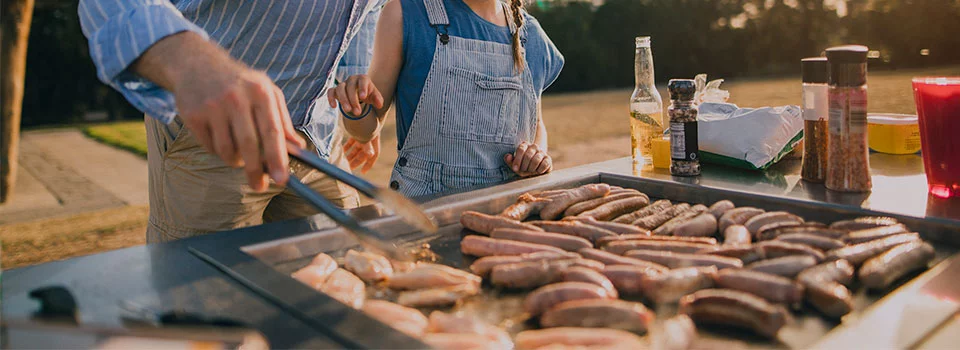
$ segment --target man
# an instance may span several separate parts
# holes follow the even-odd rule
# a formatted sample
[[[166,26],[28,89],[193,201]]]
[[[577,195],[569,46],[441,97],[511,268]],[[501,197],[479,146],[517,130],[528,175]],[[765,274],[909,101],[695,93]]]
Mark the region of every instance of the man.
[[[146,119],[150,184],[150,217],[147,233],[147,243],[167,241],[205,233],[314,214],[316,210],[284,187],[290,171],[340,207],[355,207],[360,203],[356,191],[287,157],[287,142],[311,149],[344,169],[347,165],[336,127],[337,119],[322,103],[315,103],[333,82],[336,64],[345,53],[353,36],[373,30],[381,3],[376,0],[184,0],[81,0],[78,11],[100,79],[121,92],[130,102],[151,117]]]

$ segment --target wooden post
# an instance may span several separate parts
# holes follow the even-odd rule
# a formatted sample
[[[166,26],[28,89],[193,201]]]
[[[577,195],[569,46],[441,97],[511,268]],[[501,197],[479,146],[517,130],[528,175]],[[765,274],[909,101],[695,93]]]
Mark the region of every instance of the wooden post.
[[[0,72],[0,119],[0,203],[8,202],[16,180],[20,125],[24,87],[24,80],[27,46],[34,5],[34,0],[2,0],[2,8],[0,8]]]

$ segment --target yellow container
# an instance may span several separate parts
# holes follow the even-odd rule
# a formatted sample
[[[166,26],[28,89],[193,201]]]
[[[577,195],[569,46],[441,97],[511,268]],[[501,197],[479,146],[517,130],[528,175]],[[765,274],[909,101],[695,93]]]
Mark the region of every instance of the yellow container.
[[[868,142],[871,149],[877,152],[891,154],[912,154],[920,151],[921,147],[918,119],[916,115],[888,114],[868,114]]]
[[[671,162],[671,158],[670,141],[669,137],[661,137],[659,138],[655,138],[651,141],[652,155],[654,168],[662,168],[669,169]]]

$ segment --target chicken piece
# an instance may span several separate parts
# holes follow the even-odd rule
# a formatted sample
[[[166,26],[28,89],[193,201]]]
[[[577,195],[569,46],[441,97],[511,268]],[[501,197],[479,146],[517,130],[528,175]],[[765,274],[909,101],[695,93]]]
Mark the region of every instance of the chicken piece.
[[[558,327],[548,329],[523,331],[516,335],[516,349],[538,349],[552,345],[563,345],[577,347],[613,349],[642,349],[647,347],[639,336],[629,332],[615,329],[594,328]]]
[[[456,303],[461,299],[478,294],[480,290],[479,284],[469,283],[447,287],[415,290],[403,292],[399,294],[398,299],[399,304],[410,307],[420,307],[443,306],[451,305]]]
[[[473,334],[434,333],[428,333],[423,336],[422,341],[434,349],[443,350],[510,350],[510,348],[498,348],[495,343],[485,336]]]
[[[479,285],[481,281],[480,277],[467,272],[443,265],[431,263],[418,263],[414,269],[408,272],[394,274],[392,277],[387,280],[387,286],[392,289],[407,290],[446,287],[467,284],[472,284]]]
[[[495,326],[485,322],[476,317],[470,315],[446,313],[438,311],[435,311],[430,314],[427,329],[428,333],[469,334],[480,335],[489,339],[491,345],[495,345],[495,348],[509,349],[513,349],[513,343],[509,334],[505,331]]]
[[[414,338],[419,338],[423,336],[428,325],[428,320],[419,310],[399,305],[391,302],[380,300],[367,300],[364,304],[361,310],[369,316],[402,332]]]
[[[311,287],[311,288],[319,290],[320,287],[338,267],[337,263],[333,258],[326,254],[320,253],[312,260],[310,264],[298,270],[292,274],[293,278]]]
[[[361,309],[365,298],[365,285],[362,280],[347,270],[339,268],[332,272],[325,282],[319,288],[320,291],[343,303],[356,309]]]
[[[378,282],[389,278],[393,273],[393,267],[389,260],[385,257],[377,254],[365,252],[361,252],[351,249],[346,253],[344,267],[355,274],[363,280],[370,283]]]

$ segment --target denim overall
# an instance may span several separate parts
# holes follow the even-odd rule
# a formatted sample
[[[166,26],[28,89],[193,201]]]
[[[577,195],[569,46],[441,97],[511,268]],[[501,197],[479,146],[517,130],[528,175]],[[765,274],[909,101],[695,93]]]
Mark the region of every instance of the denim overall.
[[[448,35],[446,29],[449,23],[443,0],[424,0],[431,26],[437,31],[437,43],[431,66],[406,139],[393,169],[390,187],[407,196],[414,197],[435,194],[440,192],[493,184],[518,177],[504,162],[504,154],[513,153],[520,142],[533,143],[537,129],[536,94],[529,68],[519,74],[514,66],[512,45],[488,41],[469,39]],[[508,20],[511,33],[519,29],[512,20]],[[511,13],[504,4],[505,13]]]

